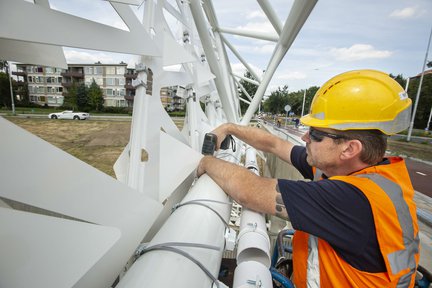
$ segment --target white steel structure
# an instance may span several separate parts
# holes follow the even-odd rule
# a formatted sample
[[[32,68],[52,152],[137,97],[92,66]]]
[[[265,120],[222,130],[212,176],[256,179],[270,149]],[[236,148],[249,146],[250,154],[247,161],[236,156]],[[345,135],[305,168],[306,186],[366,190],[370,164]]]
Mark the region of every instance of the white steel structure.
[[[122,30],[51,9],[48,0],[36,0],[32,3],[21,0],[0,0],[0,59],[66,68],[63,46],[140,55],[140,61],[136,65],[139,77],[132,83],[136,87],[130,141],[114,165],[117,181],[3,119],[0,119],[0,184],[0,287],[109,287],[119,278],[118,287],[223,287],[217,278],[223,251],[226,247],[234,247],[236,237],[228,226],[232,201],[207,175],[194,180],[194,171],[201,157],[200,152],[204,134],[224,122],[229,121],[248,125],[259,105],[273,75],[318,0],[294,0],[287,19],[279,19],[268,0],[256,0],[275,31],[274,35],[219,26],[217,14],[211,0],[169,1],[157,0],[118,0],[109,2],[130,30]],[[239,256],[239,288],[245,279],[257,279],[257,274],[268,284],[269,253],[264,232],[263,218],[250,212],[250,219],[243,219],[242,240],[258,238],[257,247],[242,246]],[[227,34],[275,42],[275,48],[263,75],[258,75],[228,40]],[[184,128],[179,131],[163,108],[158,96],[162,87],[175,86],[183,87],[187,110]],[[257,80],[248,80],[259,86],[257,92],[246,99],[239,99],[238,90],[240,76],[232,74],[228,48]],[[178,40],[165,18],[167,14],[175,18],[183,34]],[[239,162],[241,148],[218,156],[233,162]],[[240,115],[239,100],[250,103],[247,113]],[[137,17],[133,9],[144,4],[144,16]],[[59,26],[76,28],[66,33],[56,33]],[[259,227],[250,233],[247,223],[256,223]],[[178,71],[167,70],[172,64],[181,67]],[[258,251],[259,257],[252,257],[250,251]],[[200,102],[205,104],[205,112],[201,108]],[[34,31],[27,27],[38,26]],[[68,167],[59,171],[58,166]]]

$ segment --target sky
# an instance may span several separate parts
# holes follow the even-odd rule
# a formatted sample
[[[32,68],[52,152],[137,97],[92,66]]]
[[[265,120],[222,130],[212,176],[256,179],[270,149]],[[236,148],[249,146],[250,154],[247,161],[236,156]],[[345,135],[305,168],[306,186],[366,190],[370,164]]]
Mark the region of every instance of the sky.
[[[281,86],[288,85],[289,91],[296,91],[314,86],[320,86],[332,77],[345,71],[356,69],[375,69],[396,75],[401,74],[405,77],[411,77],[421,73],[432,27],[432,0],[319,0],[303,27],[278,68],[267,90],[267,94]],[[276,33],[255,0],[216,0],[213,4],[221,27],[262,31],[271,34]],[[50,0],[51,7],[61,11],[126,30],[126,26],[107,1],[97,0]],[[230,35],[225,35],[249,64],[257,71],[265,70],[272,53],[275,43],[266,41]],[[70,48],[65,47],[64,51],[68,63],[91,63],[99,61],[103,63],[119,63],[123,61],[133,67],[137,56]],[[276,12],[281,22],[285,21],[294,0],[268,0]],[[243,74],[245,70],[242,65],[228,49],[233,73]],[[427,60],[432,60],[431,48]],[[137,14],[143,13],[134,8]],[[168,1],[174,5],[176,1]],[[179,34],[179,30],[173,32]]]

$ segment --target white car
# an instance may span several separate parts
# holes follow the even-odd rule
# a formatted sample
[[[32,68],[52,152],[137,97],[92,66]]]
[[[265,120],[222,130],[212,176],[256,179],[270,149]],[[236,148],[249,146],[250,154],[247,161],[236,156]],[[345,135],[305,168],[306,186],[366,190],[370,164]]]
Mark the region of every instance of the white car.
[[[64,119],[83,120],[87,119],[90,117],[89,113],[78,112],[74,112],[70,110],[66,110],[58,113],[52,113],[48,115],[48,118],[53,119]]]

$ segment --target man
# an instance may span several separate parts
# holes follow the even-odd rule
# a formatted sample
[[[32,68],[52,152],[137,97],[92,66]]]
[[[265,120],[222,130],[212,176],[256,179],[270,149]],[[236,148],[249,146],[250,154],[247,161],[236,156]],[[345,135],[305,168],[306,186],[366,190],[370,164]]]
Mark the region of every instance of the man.
[[[331,79],[318,90],[312,102],[310,114],[301,118],[301,123],[311,128],[302,138],[306,143],[306,147],[297,146],[256,128],[226,123],[213,131],[218,137],[218,147],[227,134],[231,134],[259,150],[272,153],[297,168],[305,178],[315,180],[310,182],[258,177],[242,167],[208,156],[202,159],[197,170],[198,175],[206,173],[231,197],[244,206],[256,211],[275,215],[289,219],[296,230],[293,242],[293,253],[294,267],[293,280],[296,287],[413,287],[416,268],[419,260],[419,242],[415,203],[413,197],[414,191],[403,159],[396,157],[384,157],[387,143],[387,135],[392,135],[407,128],[410,120],[411,101],[401,86],[386,74],[371,70],[359,70],[341,74]]]

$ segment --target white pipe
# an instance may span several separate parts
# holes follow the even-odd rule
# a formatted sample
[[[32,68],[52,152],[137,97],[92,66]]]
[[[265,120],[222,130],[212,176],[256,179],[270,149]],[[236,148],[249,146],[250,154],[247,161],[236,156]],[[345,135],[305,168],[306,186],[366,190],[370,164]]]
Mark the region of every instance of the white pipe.
[[[277,15],[272,7],[268,1],[269,0],[257,0],[257,1],[273,26],[277,33],[280,35],[283,28],[283,26]]]
[[[261,83],[256,92],[252,102],[241,121],[241,125],[248,125],[259,105],[275,71],[293,42],[318,0],[296,0],[293,5],[284,26],[278,43],[269,62],[269,63]]]
[[[234,274],[233,288],[242,288],[261,287],[265,288],[269,287],[273,287],[272,284],[272,277],[269,271],[268,267],[265,266],[258,262],[250,261],[246,261],[248,262],[243,262],[236,267]]]
[[[266,231],[266,224],[264,215],[244,208],[242,211],[240,223],[240,231],[238,235],[237,260],[237,264],[247,261],[253,261],[258,262],[269,268],[271,264],[270,247],[270,241]]]
[[[264,215],[244,208],[242,211],[240,223],[240,231],[238,237],[237,258],[237,268],[234,274],[234,287],[245,287],[245,283],[251,284],[251,281],[263,281],[269,278],[271,284],[271,274],[268,268],[271,266],[270,244],[270,240],[267,233],[266,224]],[[256,150],[251,147],[246,148],[245,167],[249,169],[258,176],[259,170],[256,159]],[[271,287],[271,285],[267,286],[261,286],[263,287]]]
[[[254,77],[256,79],[259,81],[261,80],[261,77],[258,76],[253,69],[246,60],[242,57],[231,43],[221,34],[222,35],[220,35],[225,44],[228,46],[233,53],[238,59],[248,70]]]
[[[199,140],[199,135],[197,135],[198,128],[196,103],[193,94],[193,90],[191,89],[187,89],[188,96],[187,97],[187,113],[189,128],[189,143],[192,149],[199,151],[199,145],[198,138]]]
[[[225,28],[219,28],[219,31],[225,33],[237,35],[247,37],[264,40],[275,42],[277,42],[279,39],[278,35],[270,35],[269,33],[263,32],[253,31],[241,29]]]
[[[221,70],[220,64],[213,48],[213,43],[210,37],[209,32],[207,28],[207,23],[205,20],[201,6],[201,0],[190,0],[190,8],[194,21],[195,21],[197,30],[210,67],[212,72],[216,77],[214,80],[224,108],[225,113],[227,117],[229,122],[237,122],[237,118],[235,109],[231,104],[228,97],[228,92],[227,85],[229,84],[224,82],[223,74]]]
[[[217,279],[225,243],[225,225],[215,212],[203,206],[191,204],[177,208],[146,247],[151,247],[155,245],[170,242],[196,243],[220,247],[218,251],[203,248],[183,247],[176,247],[186,252],[199,262]],[[197,287],[212,287],[212,281],[195,263],[181,255],[168,251],[151,251],[142,255],[131,267],[118,284],[117,288],[132,288],[153,287],[157,288],[168,287],[184,288]],[[181,203],[187,202],[192,200],[205,199],[229,203],[229,198],[219,186],[207,175],[203,175],[198,179]],[[231,205],[211,202],[201,202],[217,211],[226,222],[229,220]],[[154,269],[158,267],[163,269]]]
[[[240,78],[252,84],[259,86],[261,82],[259,82],[255,80],[249,79],[251,78],[244,77],[244,76],[233,73],[232,75],[238,78]]]
[[[242,91],[247,97],[251,102],[252,100],[252,98],[241,83],[236,79],[235,80],[236,84],[239,86]]]

